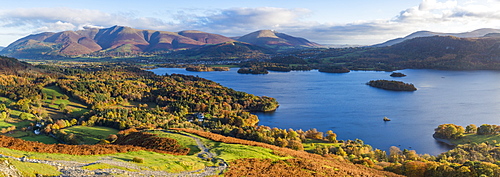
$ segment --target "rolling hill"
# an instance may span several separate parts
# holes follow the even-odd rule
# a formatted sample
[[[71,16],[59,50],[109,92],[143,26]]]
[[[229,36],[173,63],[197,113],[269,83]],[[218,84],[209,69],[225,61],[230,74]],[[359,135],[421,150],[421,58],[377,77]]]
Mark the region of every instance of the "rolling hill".
[[[206,45],[201,47],[188,50],[182,50],[166,54],[167,58],[178,57],[186,57],[207,58],[219,58],[223,59],[234,58],[257,58],[264,55],[276,52],[272,49],[241,42],[226,42],[212,45]]]

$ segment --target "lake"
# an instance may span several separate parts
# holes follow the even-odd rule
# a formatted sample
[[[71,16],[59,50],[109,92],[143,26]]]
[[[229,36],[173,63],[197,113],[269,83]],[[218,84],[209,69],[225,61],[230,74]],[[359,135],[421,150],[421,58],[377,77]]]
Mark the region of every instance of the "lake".
[[[158,68],[151,70],[158,75],[175,73],[199,76],[222,84],[233,89],[257,95],[275,97],[281,106],[273,113],[255,113],[261,119],[259,124],[272,127],[300,129],[307,130],[311,128],[316,128],[321,131],[333,130],[337,135],[339,140],[360,139],[375,148],[388,151],[390,146],[396,146],[402,149],[416,150],[420,154],[428,154],[435,155],[447,151],[450,147],[436,141],[432,136],[436,127],[441,124],[450,123],[465,126],[471,124],[500,124],[500,71],[457,71],[423,70],[410,69],[397,71],[408,75],[401,78],[390,77],[391,72],[361,71],[353,71],[341,74],[331,73],[322,73],[315,70],[309,71],[271,72],[266,75],[254,75],[238,74],[236,68],[223,72],[190,72],[180,68]],[[385,90],[371,87],[364,83],[377,79],[396,80],[414,84],[418,90],[414,92],[402,92]],[[388,117],[392,121],[384,122],[383,117]]]

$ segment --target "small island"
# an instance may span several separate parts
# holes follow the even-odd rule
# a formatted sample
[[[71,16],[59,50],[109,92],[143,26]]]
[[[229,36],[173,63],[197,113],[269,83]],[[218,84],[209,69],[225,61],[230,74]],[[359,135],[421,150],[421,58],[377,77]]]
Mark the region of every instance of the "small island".
[[[367,83],[367,84],[373,87],[380,88],[388,90],[399,91],[416,91],[417,89],[413,84],[405,83],[400,81],[396,81],[390,80],[392,81],[386,80],[372,80]]]
[[[332,73],[348,73],[351,71],[348,68],[340,66],[328,66],[326,67],[321,68],[317,71],[321,72]]]
[[[391,121],[389,118],[385,117],[384,116],[383,121],[388,122],[386,121]]]
[[[200,72],[219,71],[228,71],[231,69],[228,67],[215,67],[199,66],[193,66],[191,67],[187,67],[186,69],[187,71]]]
[[[237,73],[242,74],[266,74],[270,73],[264,68],[240,68],[237,72]]]
[[[405,77],[406,75],[402,73],[396,72],[394,72],[389,76],[394,77]]]

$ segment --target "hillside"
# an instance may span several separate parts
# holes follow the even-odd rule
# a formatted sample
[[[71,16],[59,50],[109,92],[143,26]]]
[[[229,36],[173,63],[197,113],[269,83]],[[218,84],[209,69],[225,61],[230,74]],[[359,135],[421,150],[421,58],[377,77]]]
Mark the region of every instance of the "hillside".
[[[274,50],[267,48],[240,42],[227,42],[218,44],[210,45],[206,45],[201,47],[188,50],[182,50],[163,55],[167,58],[207,58],[230,59],[235,59],[258,58],[262,58],[267,54],[271,54],[275,52]]]
[[[237,41],[245,42],[256,45],[274,48],[293,48],[300,47],[304,48],[319,47],[323,47],[316,43],[308,41],[307,39],[295,37],[282,33],[277,32],[272,30],[259,30],[243,36],[235,38]]]
[[[44,33],[30,35],[14,42],[4,49],[2,53],[12,56],[22,58],[31,58],[45,55],[54,56],[66,56],[89,55],[93,56],[106,55],[134,54],[147,52],[164,51],[193,48],[209,44],[214,44],[235,41],[229,38],[220,35],[196,31],[190,31],[172,32],[134,29],[129,27],[119,26],[112,26],[114,27],[100,29],[94,28],[87,28],[83,30],[75,31],[65,31],[57,33],[48,32]]]
[[[40,69],[38,69],[27,63],[18,61],[17,59],[8,57],[0,56],[0,74],[13,75],[15,75],[25,73],[40,73]]]
[[[391,71],[399,69],[433,69],[456,70],[500,70],[500,36],[496,33],[489,33],[485,37],[471,38],[462,38],[450,36],[434,36],[413,38],[400,43],[385,47],[369,47],[347,48],[312,49],[290,52],[287,55],[298,57],[306,60],[310,66],[317,67],[333,65],[345,67],[351,70],[380,70]]]
[[[456,69],[460,70],[465,69],[500,69],[500,38],[496,37],[468,38],[461,38],[449,36],[436,36],[432,37],[424,37],[411,39],[381,50],[381,52],[392,56],[388,61],[406,68],[419,68],[442,69]]]
[[[174,51],[194,49],[210,45],[230,43],[239,41],[247,43],[246,46],[253,45],[264,47],[282,49],[319,47],[320,45],[302,38],[294,37],[289,35],[268,30],[257,31],[236,39],[232,39],[221,35],[192,30],[173,32],[137,29],[121,26],[114,26],[109,28],[87,28],[77,31],[65,31],[56,33],[48,32],[30,35],[20,39],[12,43],[1,51],[0,53],[12,57],[28,59],[49,59],[75,57],[95,58],[112,57],[131,57],[143,55],[155,55],[168,53]],[[222,46],[207,52],[209,56],[202,57],[210,57],[217,53],[225,54],[235,52],[229,48],[226,52]],[[253,55],[255,49],[250,49],[249,55]],[[212,49],[209,47],[200,51],[206,51]],[[244,53],[249,51],[246,49],[238,53]],[[193,56],[198,54],[190,54]]]
[[[390,40],[380,44],[373,45],[372,47],[382,47],[391,46],[402,42],[407,40],[416,38],[420,37],[441,36],[452,36],[462,38],[474,38],[483,37],[491,33],[500,33],[500,29],[496,29],[484,28],[482,29],[478,29],[470,32],[456,33],[443,33],[427,31],[418,31],[411,34],[402,38],[398,38]]]

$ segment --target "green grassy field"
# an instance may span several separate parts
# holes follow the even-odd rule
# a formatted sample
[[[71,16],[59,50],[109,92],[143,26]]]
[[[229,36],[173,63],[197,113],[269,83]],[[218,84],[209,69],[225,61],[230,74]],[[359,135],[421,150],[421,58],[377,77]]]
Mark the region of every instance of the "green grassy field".
[[[125,164],[130,163],[130,166],[136,166],[143,170],[151,170],[164,171],[172,173],[176,173],[184,171],[192,171],[201,169],[207,166],[211,166],[216,165],[209,161],[202,160],[195,156],[179,156],[167,154],[164,154],[146,151],[142,151],[123,153],[104,155],[92,155],[82,156],[62,154],[41,153],[20,151],[4,148],[0,148],[0,154],[2,154],[17,157],[21,157],[25,156],[31,159],[50,160],[57,160],[74,161],[84,163],[92,163],[100,160],[104,158],[125,163]],[[131,160],[135,157],[139,157],[144,159],[144,163],[136,163]],[[114,168],[113,165],[103,163],[98,166],[105,166],[109,168]],[[119,169],[134,171],[134,169],[126,168],[121,168]],[[92,166],[88,168],[96,168],[96,166]]]
[[[27,136],[19,137],[21,139],[28,141],[35,141],[40,142],[46,144],[55,144],[60,143],[55,139],[46,135],[34,135],[36,134],[29,132],[31,133]]]
[[[218,142],[214,142],[214,146],[213,147],[210,151],[218,155],[218,157],[227,161],[230,161],[238,159],[247,158],[259,158],[266,159],[281,160],[291,158],[293,157],[283,157],[273,154],[273,150],[260,147],[253,146],[249,146],[237,144],[229,144]]]
[[[217,155],[217,158],[223,159],[227,161],[244,158],[266,158],[274,160],[292,158],[290,157],[282,157],[274,154],[272,150],[260,147],[243,145],[237,144],[229,144],[220,142],[216,142],[193,134],[182,132],[184,134],[195,137],[199,138],[207,148],[209,148],[211,152]],[[163,137],[161,136],[172,138],[177,140],[182,146],[192,148],[193,146],[197,148],[196,149],[196,153],[200,151],[196,146],[196,142],[191,138],[179,134],[171,133],[167,133],[159,131],[154,131],[158,136]]]
[[[17,128],[21,127],[25,127],[29,125],[32,122],[30,121],[24,120],[26,121],[24,121],[16,119],[10,118],[11,119],[4,120],[0,120],[0,129],[9,127],[14,126],[18,127]]]
[[[47,95],[47,99],[43,101],[48,104],[49,104],[47,110],[51,116],[52,117],[62,117],[63,115],[62,111],[60,110],[59,109],[59,105],[62,104],[66,104],[68,108],[72,110],[72,111],[71,115],[74,117],[78,117],[89,111],[84,104],[83,104],[76,100],[72,98],[66,99],[61,99],[62,96],[65,95],[62,91],[58,86],[50,86],[42,89],[42,93],[44,93]]]
[[[119,131],[117,130],[112,128],[96,126],[92,127],[82,126],[71,126],[73,127],[66,128],[64,129],[67,134],[72,133],[83,138],[82,144],[96,144],[96,143],[100,141],[98,140],[105,139],[111,134],[115,134]]]
[[[36,174],[43,176],[57,176],[61,174],[56,168],[47,164],[25,162],[22,162],[17,160],[13,160],[5,158],[0,158],[0,161],[7,161],[17,169],[21,174],[22,175],[26,177],[33,177],[37,176]]]
[[[283,157],[274,154],[272,150],[270,149],[255,146],[251,146],[236,144],[231,144],[213,141],[193,134],[182,132],[183,134],[187,134],[191,136],[200,138],[203,143],[206,147],[210,149],[210,152],[217,154],[217,157],[226,160],[224,161],[229,161],[237,159],[248,158],[264,158],[276,160],[279,160],[292,158],[291,156]]]
[[[84,165],[83,169],[90,170],[107,169],[120,169],[122,170],[135,172],[139,170],[137,170],[120,166],[118,166],[102,163],[96,163],[91,165],[85,166]]]
[[[340,145],[340,143],[331,143],[327,141],[319,140],[307,139],[306,141],[302,143],[304,148],[304,151],[311,152],[318,146],[334,146],[339,147]]]
[[[500,135],[486,135],[468,134],[464,134],[464,137],[461,138],[456,140],[451,140],[449,141],[453,144],[462,144],[475,143],[479,144],[484,142],[488,142],[490,143],[497,142],[494,144],[500,144]]]
[[[165,137],[169,138],[176,139],[181,146],[184,147],[190,148],[190,151],[188,155],[192,155],[197,153],[200,152],[200,149],[199,149],[195,140],[191,138],[180,134],[166,133],[162,131],[149,131],[152,133],[156,134],[160,137]]]

